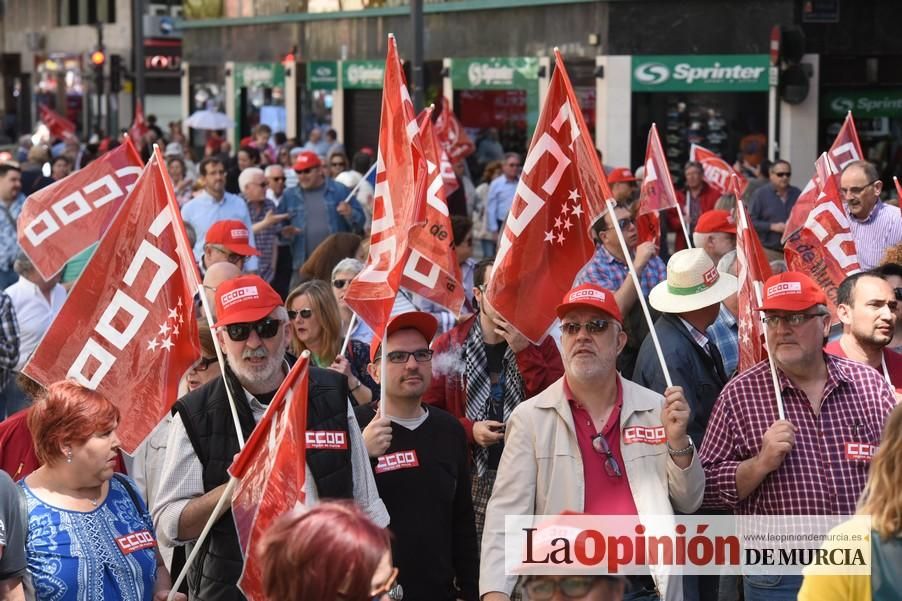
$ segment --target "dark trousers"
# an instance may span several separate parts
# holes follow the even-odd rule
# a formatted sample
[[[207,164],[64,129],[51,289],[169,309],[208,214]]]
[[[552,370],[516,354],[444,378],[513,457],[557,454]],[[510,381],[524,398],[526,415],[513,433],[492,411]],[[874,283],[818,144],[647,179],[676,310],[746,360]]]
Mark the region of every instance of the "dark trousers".
[[[280,295],[282,299],[286,298],[290,290],[290,285],[293,273],[292,264],[293,259],[291,249],[289,245],[283,246],[278,247],[277,259],[275,271],[271,284],[274,290]]]

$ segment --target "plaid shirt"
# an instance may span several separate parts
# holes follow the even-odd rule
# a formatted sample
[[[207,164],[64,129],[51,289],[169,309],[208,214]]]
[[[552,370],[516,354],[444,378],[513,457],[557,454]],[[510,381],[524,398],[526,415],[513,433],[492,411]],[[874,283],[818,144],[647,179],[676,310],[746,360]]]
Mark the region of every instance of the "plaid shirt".
[[[13,305],[9,296],[4,292],[0,290],[0,392],[6,383],[9,373],[15,369],[19,356],[19,343],[18,326]]]
[[[10,204],[8,208],[0,202],[0,270],[11,270],[13,261],[20,251],[17,236],[17,221],[25,201],[25,195],[20,193],[18,197]]]
[[[865,486],[870,461],[858,458],[850,459],[847,454],[847,443],[879,444],[885,420],[895,405],[894,395],[878,372],[866,365],[824,354],[828,374],[819,415],[814,414],[806,394],[779,371],[786,418],[797,427],[795,446],[778,469],[767,476],[753,493],[740,502],[737,495],[736,474],[739,463],[758,455],[765,431],[778,419],[774,390],[767,360],[729,381],[715,405],[700,451],[700,456],[706,477],[704,507],[731,508],[738,515],[830,515],[853,514],[859,497]]]
[[[280,222],[254,233],[255,247],[260,253],[258,270],[261,278],[266,282],[270,282],[275,274],[276,250],[277,238],[285,222]],[[264,219],[268,211],[277,212],[275,203],[267,197],[262,203],[248,202],[247,205],[252,224],[256,224]]]
[[[721,355],[725,373],[729,378],[737,368],[739,359],[738,352],[738,323],[736,318],[725,306],[721,305],[717,319],[708,329],[707,333],[711,341],[717,348]]]
[[[595,254],[578,275],[576,285],[587,283],[593,283],[615,292],[620,288],[629,276],[629,270],[627,264],[617,259],[606,250],[601,244],[597,244]],[[666,279],[666,266],[659,256],[654,256],[639,275],[644,295],[647,297],[654,286]]]

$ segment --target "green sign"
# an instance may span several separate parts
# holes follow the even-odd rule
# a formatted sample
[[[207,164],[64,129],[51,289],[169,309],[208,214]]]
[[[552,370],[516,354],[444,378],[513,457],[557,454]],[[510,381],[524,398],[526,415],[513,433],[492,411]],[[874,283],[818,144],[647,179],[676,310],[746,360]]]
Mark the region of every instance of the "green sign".
[[[338,65],[337,61],[312,61],[307,64],[307,88],[311,90],[333,90],[337,89],[338,79]]]
[[[674,56],[657,55],[653,56],[632,56],[632,91],[637,92],[737,92],[768,91],[768,81],[769,55],[688,55]]]
[[[829,118],[844,118],[850,110],[855,118],[902,117],[902,88],[895,89],[834,92],[824,94],[821,98],[821,106],[822,116]]]
[[[282,64],[278,63],[235,63],[235,87],[237,91],[244,87],[252,88],[256,87],[265,88],[284,88],[285,84],[285,70]]]
[[[384,61],[350,60],[342,62],[342,85],[344,89],[380,89],[383,87],[384,75]]]
[[[528,89],[535,86],[538,79],[539,67],[539,62],[537,58],[524,57],[522,58],[495,58],[453,59],[450,71],[453,87],[462,90],[495,90]]]

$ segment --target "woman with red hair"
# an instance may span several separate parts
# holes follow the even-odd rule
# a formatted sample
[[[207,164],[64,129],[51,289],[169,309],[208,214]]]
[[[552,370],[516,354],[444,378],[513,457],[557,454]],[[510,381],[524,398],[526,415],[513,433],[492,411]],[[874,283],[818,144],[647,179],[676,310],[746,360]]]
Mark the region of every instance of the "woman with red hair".
[[[264,593],[269,601],[386,601],[402,599],[404,595],[396,581],[399,571],[392,566],[389,535],[387,531],[375,525],[351,502],[325,502],[303,513],[296,511],[282,516],[270,527],[260,545],[259,554],[262,564]]]
[[[152,520],[132,480],[114,472],[119,444],[115,431],[119,421],[119,410],[103,396],[72,381],[62,381],[50,385],[45,396],[36,402],[28,416],[28,426],[34,439],[35,451],[42,465],[20,482],[25,491],[28,509],[27,562],[37,600],[73,601],[87,599],[126,599],[138,601],[163,601],[170,590],[170,578],[156,550]]]

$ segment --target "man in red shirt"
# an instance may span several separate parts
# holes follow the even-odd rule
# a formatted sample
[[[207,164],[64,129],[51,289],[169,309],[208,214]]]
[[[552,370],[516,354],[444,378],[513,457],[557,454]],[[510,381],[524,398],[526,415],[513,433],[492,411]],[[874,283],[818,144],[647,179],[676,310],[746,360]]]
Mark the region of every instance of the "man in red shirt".
[[[684,168],[686,188],[675,192],[679,206],[676,210],[683,211],[684,217],[691,234],[695,229],[700,216],[707,211],[712,210],[720,197],[719,192],[707,184],[704,180],[703,166],[698,161],[688,161]],[[677,232],[675,248],[674,252],[687,248],[685,238],[680,234],[682,227],[679,217],[675,210],[669,210],[665,212],[669,231]]]
[[[859,272],[848,277],[840,284],[837,294],[837,315],[843,325],[843,336],[824,347],[827,352],[840,357],[844,357],[869,365],[888,377],[897,392],[902,391],[902,356],[886,348],[893,338],[897,319],[896,312],[898,303],[893,289],[885,279],[873,272]]]

